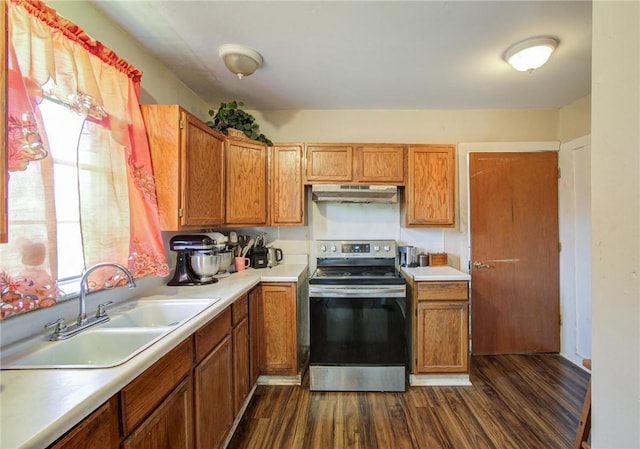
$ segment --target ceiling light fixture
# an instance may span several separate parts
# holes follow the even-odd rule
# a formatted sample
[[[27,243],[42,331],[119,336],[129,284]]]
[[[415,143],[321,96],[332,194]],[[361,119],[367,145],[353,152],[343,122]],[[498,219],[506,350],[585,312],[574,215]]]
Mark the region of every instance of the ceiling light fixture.
[[[503,55],[504,59],[518,71],[525,71],[530,73],[545,64],[559,43],[556,39],[548,37],[537,37],[525,40],[515,44],[508,48]]]
[[[219,55],[223,60],[226,67],[240,79],[246,76],[253,74],[257,68],[261,66],[263,62],[262,56],[255,50],[240,44],[226,44],[219,47]]]

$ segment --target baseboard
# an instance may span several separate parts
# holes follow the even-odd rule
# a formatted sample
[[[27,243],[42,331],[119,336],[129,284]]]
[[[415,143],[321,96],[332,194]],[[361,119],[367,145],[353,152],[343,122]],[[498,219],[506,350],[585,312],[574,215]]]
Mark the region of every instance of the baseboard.
[[[423,374],[417,375],[411,374],[409,377],[409,382],[410,386],[470,386],[472,385],[468,374]]]

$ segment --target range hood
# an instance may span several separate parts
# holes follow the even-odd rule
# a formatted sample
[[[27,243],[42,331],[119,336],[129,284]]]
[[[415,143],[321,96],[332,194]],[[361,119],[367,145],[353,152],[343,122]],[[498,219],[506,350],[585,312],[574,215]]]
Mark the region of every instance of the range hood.
[[[339,202],[362,203],[397,203],[398,199],[398,189],[396,186],[378,185],[326,185],[312,185],[312,200],[318,202]]]

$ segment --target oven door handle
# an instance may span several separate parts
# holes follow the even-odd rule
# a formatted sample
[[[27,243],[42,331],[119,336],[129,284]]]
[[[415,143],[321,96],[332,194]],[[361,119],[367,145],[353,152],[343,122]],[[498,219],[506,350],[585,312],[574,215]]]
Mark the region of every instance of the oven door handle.
[[[404,286],[392,287],[353,288],[341,286],[339,287],[310,287],[309,294],[310,297],[399,297],[404,298],[406,295],[406,290]]]

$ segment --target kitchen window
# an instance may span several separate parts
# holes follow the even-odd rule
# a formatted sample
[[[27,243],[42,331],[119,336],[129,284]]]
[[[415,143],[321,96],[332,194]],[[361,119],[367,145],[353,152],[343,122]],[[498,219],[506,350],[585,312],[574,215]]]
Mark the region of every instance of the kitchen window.
[[[80,28],[57,14],[55,10],[36,0],[8,0],[7,85],[8,243],[0,246],[0,317],[55,305],[57,300],[78,290],[63,284],[65,280],[77,280],[85,268],[100,262],[110,261],[124,264],[138,278],[150,275],[167,276],[168,270],[159,224],[155,187],[147,138],[138,102],[141,73],[102,44],[86,35]],[[107,267],[92,275],[90,288],[99,289],[124,283],[123,273]]]

